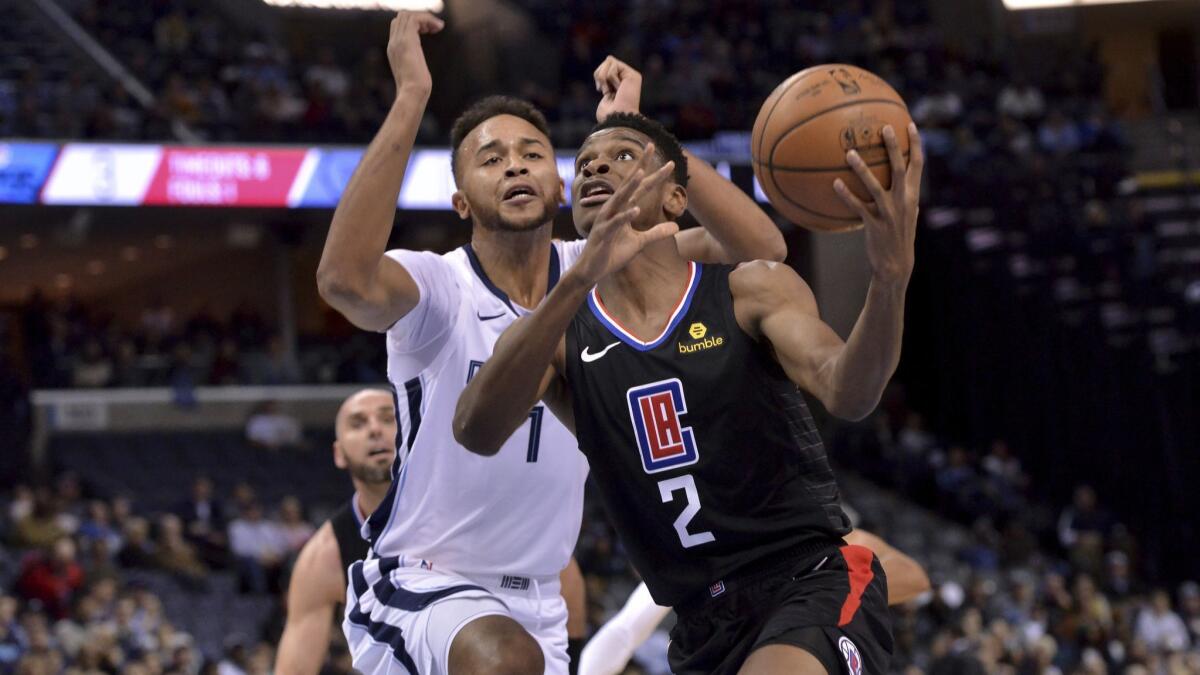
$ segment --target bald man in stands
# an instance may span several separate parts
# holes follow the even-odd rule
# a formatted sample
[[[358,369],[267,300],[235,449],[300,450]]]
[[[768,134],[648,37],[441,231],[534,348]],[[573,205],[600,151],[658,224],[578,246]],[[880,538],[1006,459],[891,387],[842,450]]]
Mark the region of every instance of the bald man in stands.
[[[276,675],[314,675],[321,670],[329,650],[331,629],[340,623],[340,606],[344,604],[347,585],[346,570],[350,564],[367,556],[370,546],[360,533],[361,525],[384,499],[391,484],[391,470],[396,451],[398,427],[392,392],[384,389],[364,389],[346,398],[336,415],[333,459],[338,468],[348,471],[355,489],[353,496],[323,525],[305,545],[296,560],[287,594],[287,621],[279,644],[275,669]],[[582,576],[573,558],[562,574],[562,591],[568,607],[568,624],[576,627],[572,637],[582,637],[585,606]]]

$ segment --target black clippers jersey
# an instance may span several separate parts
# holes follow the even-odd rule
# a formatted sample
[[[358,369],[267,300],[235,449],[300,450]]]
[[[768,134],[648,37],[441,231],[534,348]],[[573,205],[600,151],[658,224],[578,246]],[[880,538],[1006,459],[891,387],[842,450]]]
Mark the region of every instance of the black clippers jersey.
[[[580,449],[586,454],[606,506],[635,565],[658,605],[673,606],[747,564],[781,551],[817,541],[837,539],[850,531],[849,521],[840,507],[838,490],[821,441],[803,397],[765,347],[744,333],[735,320],[729,282],[730,266],[690,264],[690,284],[662,335],[647,344],[622,329],[606,312],[594,289],[567,329],[567,373]]]

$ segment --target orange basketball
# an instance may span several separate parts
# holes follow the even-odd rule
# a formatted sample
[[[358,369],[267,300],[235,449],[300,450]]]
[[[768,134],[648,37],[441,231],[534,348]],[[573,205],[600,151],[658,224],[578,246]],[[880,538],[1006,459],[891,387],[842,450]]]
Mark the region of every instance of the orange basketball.
[[[907,127],[911,120],[906,105],[897,92],[881,78],[856,66],[830,63],[803,70],[781,83],[764,103],[753,127],[751,147],[755,174],[772,205],[791,222],[818,231],[843,231],[861,227],[861,219],[845,206],[832,186],[839,176],[855,194],[868,203],[872,198],[845,161],[846,151],[855,148],[885,189],[891,186],[890,164],[882,135],[883,126],[892,125],[906,160],[909,146]]]

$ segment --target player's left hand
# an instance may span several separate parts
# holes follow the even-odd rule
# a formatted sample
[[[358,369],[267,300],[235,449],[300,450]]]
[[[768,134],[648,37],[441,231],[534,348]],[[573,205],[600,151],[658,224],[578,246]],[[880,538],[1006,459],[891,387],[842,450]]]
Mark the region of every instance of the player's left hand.
[[[834,187],[841,200],[864,221],[866,233],[866,248],[874,279],[887,283],[908,283],[914,264],[914,246],[924,159],[920,136],[915,125],[911,122],[907,130],[910,143],[910,157],[906,164],[898,143],[895,130],[889,125],[884,127],[882,132],[892,171],[891,188],[885,191],[858,153],[852,150],[847,153],[847,162],[872,196],[873,203],[866,204],[851,192],[842,179],[835,180]]]
[[[610,55],[602,63],[594,72],[594,79],[597,90],[603,95],[596,112],[597,121],[601,122],[611,114],[623,112],[630,113],[638,113],[640,109],[640,96],[642,84],[642,76],[640,72],[627,64]]]

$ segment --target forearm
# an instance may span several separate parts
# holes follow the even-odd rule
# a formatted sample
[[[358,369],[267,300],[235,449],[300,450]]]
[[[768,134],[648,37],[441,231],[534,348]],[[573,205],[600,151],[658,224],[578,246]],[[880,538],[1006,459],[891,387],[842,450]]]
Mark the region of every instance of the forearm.
[[[507,438],[519,427],[542,394],[541,386],[562,337],[591,286],[572,270],[564,276],[535,312],[513,324],[496,344],[492,354],[461,395],[456,409],[453,427],[456,440],[470,451],[486,455],[495,454]]]
[[[844,347],[832,364],[829,387],[830,397],[826,402],[832,414],[842,418],[856,420],[864,418],[874,410],[899,362],[903,329],[903,315],[907,283],[883,283],[872,279],[863,309]]]
[[[785,241],[778,227],[756,202],[740,188],[720,175],[709,163],[685,151],[688,163],[689,183],[689,210],[711,237],[725,262],[740,262],[759,259],[781,261],[786,257],[787,250]]]
[[[275,665],[275,674],[280,675],[316,675],[322,668],[326,659],[330,637],[331,617],[327,616],[323,620],[306,617],[298,625],[290,619],[281,638]]]
[[[428,97],[428,91],[401,89],[382,126],[365,152],[336,207],[317,273],[318,284],[323,296],[329,299],[344,295],[366,295],[379,267],[380,259],[385,251],[406,169]]]

